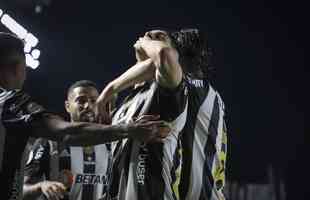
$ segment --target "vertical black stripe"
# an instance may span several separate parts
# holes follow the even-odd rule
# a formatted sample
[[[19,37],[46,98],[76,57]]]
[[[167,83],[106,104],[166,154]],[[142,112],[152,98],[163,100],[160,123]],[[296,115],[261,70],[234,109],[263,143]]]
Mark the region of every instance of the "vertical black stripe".
[[[20,189],[22,184],[21,180],[21,163],[23,152],[28,140],[28,134],[21,134],[17,135],[16,133],[23,133],[29,131],[26,129],[25,131],[20,129],[16,124],[9,124],[3,123],[6,133],[5,141],[4,146],[3,159],[1,175],[1,179],[5,182],[1,185],[5,187],[0,191],[4,191],[7,193],[2,197],[7,199],[12,198],[17,198],[22,192]],[[4,119],[6,119],[6,116],[2,116]]]
[[[114,151],[112,162],[112,169],[111,169],[113,173],[111,173],[111,176],[109,193],[112,198],[117,197],[119,188],[120,180],[120,176],[122,168],[123,170],[124,165],[121,161],[121,155],[122,149],[121,151],[122,145],[122,141],[118,142]]]
[[[108,155],[107,167],[106,171],[107,185],[102,186],[104,187],[102,191],[102,196],[106,196],[107,199],[110,199],[111,197],[109,191],[110,193],[110,190],[112,182],[112,172],[113,165],[112,150],[111,143],[106,143],[106,147]]]
[[[164,144],[156,143],[152,144],[147,144],[144,149],[140,147],[139,156],[146,158],[144,163],[141,159],[138,159],[138,165],[141,164],[145,170],[144,176],[145,174],[144,184],[137,184],[138,191],[137,192],[138,200],[163,200],[166,186],[162,175],[163,173],[163,150]],[[139,183],[136,179],[134,183]],[[135,175],[135,179],[138,178]]]
[[[85,152],[85,150],[83,150],[84,170],[83,168],[84,176],[86,175],[84,174],[95,174],[95,169],[96,165],[94,164],[96,160],[95,151],[93,151],[90,153]],[[93,200],[94,186],[93,184],[84,184],[83,182],[82,191],[82,200]],[[93,164],[90,164],[86,162],[94,162]]]
[[[113,175],[112,182],[111,195],[113,198],[119,196],[124,196],[126,192],[128,182],[129,170],[130,161],[131,151],[133,145],[133,141],[129,138],[123,148],[122,145],[122,141],[119,142],[120,148],[119,146],[118,151],[116,155],[114,155],[113,168]]]
[[[181,179],[179,189],[180,195],[180,199],[183,200],[185,199],[189,189],[192,165],[193,149],[194,136],[195,132],[194,133],[199,110],[201,106],[207,97],[210,89],[208,82],[204,80],[204,88],[196,88],[188,83],[187,82],[188,90],[188,107],[186,123],[184,128],[180,134],[183,151],[183,158],[181,174]]]
[[[68,148],[64,149],[61,153],[60,151],[60,155],[65,155],[63,156],[59,156],[59,169],[60,171],[65,170],[70,170],[71,172],[71,157],[70,148]],[[63,153],[65,154],[62,154]]]
[[[214,181],[212,174],[212,165],[216,151],[216,138],[218,133],[219,113],[219,109],[218,96],[215,97],[214,103],[210,122],[208,130],[208,136],[206,145],[204,149],[204,151],[206,158],[204,165],[203,171],[202,188],[200,195],[200,200],[209,199],[211,198]]]

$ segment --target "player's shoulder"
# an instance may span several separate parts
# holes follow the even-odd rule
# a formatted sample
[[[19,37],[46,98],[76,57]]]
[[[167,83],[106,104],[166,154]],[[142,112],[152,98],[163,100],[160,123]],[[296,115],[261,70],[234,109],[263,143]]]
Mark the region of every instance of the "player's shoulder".
[[[41,112],[45,110],[40,104],[36,103],[32,97],[28,94],[22,90],[12,90],[8,91],[3,92],[0,94],[5,101],[4,108],[4,110],[6,110],[10,113],[18,115],[29,114]]]

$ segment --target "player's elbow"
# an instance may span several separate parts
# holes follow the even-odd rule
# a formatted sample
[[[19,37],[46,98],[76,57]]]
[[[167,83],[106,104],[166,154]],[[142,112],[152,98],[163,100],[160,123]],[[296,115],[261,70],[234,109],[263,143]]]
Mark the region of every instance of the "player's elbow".
[[[177,87],[181,81],[182,79],[182,70],[179,64],[178,59],[178,55],[175,49],[168,47],[164,47],[166,48],[162,48],[158,56],[160,56],[159,57],[156,63],[155,61],[156,71],[157,69],[156,75],[156,79],[159,83],[162,86],[173,89]]]
[[[160,69],[164,67],[165,67],[165,63],[171,59],[173,59],[173,48],[165,46],[161,46],[163,47],[158,47],[157,52],[156,50],[156,55],[154,59],[154,63],[156,67],[156,68]]]

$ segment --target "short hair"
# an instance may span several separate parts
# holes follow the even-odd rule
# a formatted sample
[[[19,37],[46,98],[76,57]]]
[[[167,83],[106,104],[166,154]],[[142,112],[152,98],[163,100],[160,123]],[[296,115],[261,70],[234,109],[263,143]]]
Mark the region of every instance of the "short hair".
[[[77,81],[72,84],[71,85],[67,91],[67,97],[69,97],[69,96],[74,89],[78,87],[94,87],[96,90],[97,88],[96,82],[95,84],[93,81],[87,80],[80,80],[78,81]]]
[[[25,57],[24,50],[24,44],[23,40],[19,39],[16,35],[10,34],[11,33],[0,32],[0,67],[7,65],[12,65],[17,64],[18,60],[17,61],[16,56],[20,56]]]
[[[200,69],[206,77],[207,73],[208,75],[210,70],[209,59],[210,54],[208,53],[209,47],[208,49],[207,34],[197,29],[181,29],[180,31],[170,32],[168,34],[172,41],[172,45],[176,48],[180,56],[180,60],[181,64],[186,65],[186,70],[187,68],[188,73],[194,72]]]

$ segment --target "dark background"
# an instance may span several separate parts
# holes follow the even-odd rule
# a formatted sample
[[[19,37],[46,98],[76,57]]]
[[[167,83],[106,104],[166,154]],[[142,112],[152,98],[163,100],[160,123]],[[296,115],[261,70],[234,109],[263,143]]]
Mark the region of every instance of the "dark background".
[[[245,182],[263,183],[267,181],[267,167],[272,166],[286,180],[288,199],[307,199],[305,195],[308,189],[309,166],[308,159],[309,142],[307,118],[309,97],[307,81],[309,70],[306,64],[306,57],[309,44],[309,16],[306,2],[298,1],[271,1],[263,0],[243,1],[239,0],[223,1],[107,1],[55,0],[51,1],[29,0],[0,0],[0,6],[4,10],[31,32],[40,39],[39,48],[41,52],[39,69],[29,70],[26,88],[36,99],[54,112],[64,113],[65,91],[72,82],[82,79],[94,80],[102,89],[108,81],[114,78],[135,62],[132,46],[139,35],[150,29],[159,28],[178,29],[186,27],[196,27],[208,32],[210,47],[214,49],[214,61],[216,68],[216,75],[213,81],[226,103],[229,132],[229,153],[227,174],[229,179]],[[34,5],[41,2],[44,10],[39,14],[34,12]],[[50,2],[48,6],[43,4]]]

